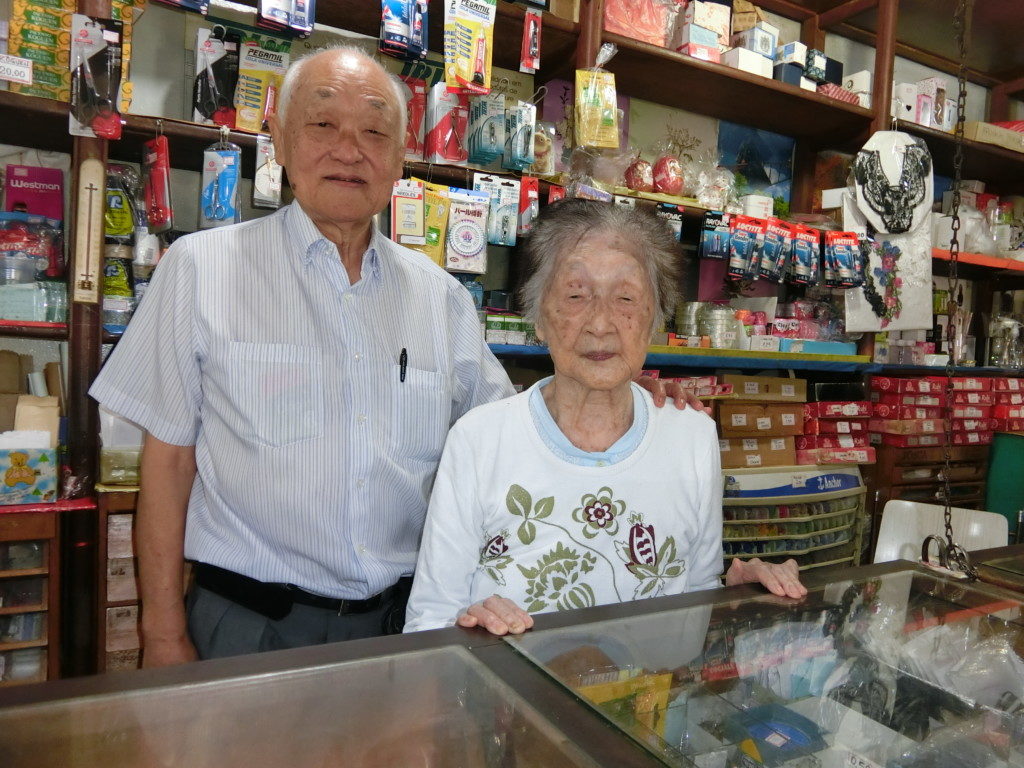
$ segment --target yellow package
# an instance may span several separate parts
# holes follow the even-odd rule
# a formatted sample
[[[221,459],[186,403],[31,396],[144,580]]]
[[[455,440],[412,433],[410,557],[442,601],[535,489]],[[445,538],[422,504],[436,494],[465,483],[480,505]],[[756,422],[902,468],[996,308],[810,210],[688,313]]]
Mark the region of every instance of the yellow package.
[[[26,0],[14,0],[10,18],[10,22],[20,22],[55,31],[67,30],[71,29],[72,10],[54,8],[38,5],[34,2],[26,2]]]
[[[577,145],[610,148],[619,148],[617,101],[614,74],[604,70],[587,69],[576,71],[575,129]]]
[[[289,53],[270,51],[253,44],[242,45],[240,58],[238,83],[235,90],[236,128],[257,133],[262,130],[266,119],[275,109],[277,96],[289,63]]]
[[[10,21],[9,27],[8,38],[51,49],[65,48],[70,45],[70,29],[55,30],[28,23],[20,19]]]
[[[448,187],[423,181],[414,177],[412,181],[418,181],[424,184],[424,224],[425,242],[421,245],[409,245],[405,246],[422,252],[441,267],[445,266],[445,246],[449,208],[449,201],[447,195]]]
[[[490,92],[494,21],[496,10],[496,0],[451,0],[445,3],[445,15],[443,41],[445,82],[449,91],[463,90],[474,93],[485,94]]]
[[[35,63],[50,67],[62,66],[67,67],[69,63],[69,48],[58,48],[42,47],[13,37],[8,40],[8,53],[31,60]]]

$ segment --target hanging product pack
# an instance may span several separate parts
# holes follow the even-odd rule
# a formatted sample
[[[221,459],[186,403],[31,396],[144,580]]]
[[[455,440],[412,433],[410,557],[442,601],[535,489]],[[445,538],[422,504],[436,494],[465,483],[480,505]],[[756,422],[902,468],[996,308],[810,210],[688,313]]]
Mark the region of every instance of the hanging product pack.
[[[239,190],[241,155],[241,148],[228,140],[229,132],[226,127],[221,126],[221,140],[208,148],[204,153],[199,205],[199,228],[204,229],[218,227],[240,222]]]
[[[585,146],[617,149],[619,145],[618,114],[617,98],[614,74],[602,68],[617,52],[616,45],[604,42],[597,55],[596,66],[591,69],[576,69],[575,91],[576,95],[575,110],[575,142],[577,146]]]
[[[69,114],[69,133],[76,136],[93,137],[115,140],[121,138],[121,116],[118,110],[118,103],[122,71],[122,53],[123,25],[121,21],[95,18],[75,13],[72,17],[72,34],[70,60],[72,76],[71,99]]]

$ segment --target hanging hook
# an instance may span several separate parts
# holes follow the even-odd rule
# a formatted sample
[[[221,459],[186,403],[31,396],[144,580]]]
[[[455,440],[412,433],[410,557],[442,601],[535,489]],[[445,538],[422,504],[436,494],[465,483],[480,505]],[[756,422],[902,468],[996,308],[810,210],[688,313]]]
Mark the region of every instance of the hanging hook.
[[[546,95],[547,91],[547,87],[543,85],[536,90],[531,98],[531,102],[535,105],[538,105],[543,99]]]
[[[219,148],[227,148],[227,146],[230,142],[230,128],[226,125],[219,125],[219,144],[222,146]]]
[[[157,117],[155,127],[156,132],[156,136],[159,137],[163,135],[163,119]]]

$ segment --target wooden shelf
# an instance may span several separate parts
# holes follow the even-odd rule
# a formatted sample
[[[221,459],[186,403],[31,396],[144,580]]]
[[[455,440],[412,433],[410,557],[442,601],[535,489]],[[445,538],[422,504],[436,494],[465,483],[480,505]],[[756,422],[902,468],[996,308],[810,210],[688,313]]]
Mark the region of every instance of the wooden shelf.
[[[859,137],[865,139],[873,116],[869,110],[773,80],[715,63],[704,61],[623,36],[605,32],[602,39],[617,44],[619,51],[606,67],[616,75],[616,85],[619,93],[716,118],[749,125],[793,137],[807,139],[836,148],[851,147]]]
[[[981,254],[961,252],[958,257],[958,263],[968,264],[992,268],[992,269],[1024,273],[1024,260],[1018,260]],[[932,254],[934,259],[945,261],[950,261],[950,251],[942,249],[933,248]],[[1021,177],[1024,178],[1024,170]]]
[[[9,579],[25,577],[40,576],[45,576],[49,575],[49,568],[45,566],[37,568],[6,570],[0,571],[0,579]]]
[[[732,559],[739,557],[750,557],[752,554],[759,557],[770,557],[797,556],[806,554],[812,552],[850,544],[854,539],[853,537],[846,539],[819,546],[798,550],[774,552],[756,553],[723,554],[723,558]],[[744,541],[749,541],[752,539],[723,539],[723,542]],[[767,540],[773,540],[781,538],[790,539],[798,537],[790,536],[778,536]],[[851,526],[847,526],[840,530],[846,530]]]
[[[47,679],[44,673],[30,678],[13,680],[0,680],[0,688],[9,687],[34,683],[43,682]]]
[[[0,642],[0,653],[4,652],[29,648],[44,647],[48,645],[48,641],[45,637],[37,640],[10,642]]]
[[[984,180],[991,187],[1007,194],[1024,191],[1024,154],[993,144],[964,139],[963,178]],[[935,172],[941,175],[952,177],[954,173],[953,165],[955,142],[954,134],[919,125],[911,121],[899,120],[900,129],[924,139],[931,151]]]
[[[68,327],[66,323],[56,323],[24,321],[0,319],[0,336],[9,336],[65,341],[68,337]]]
[[[0,506],[0,514],[41,513],[55,513],[71,511],[82,511],[96,509],[97,503],[95,498],[88,497],[79,499],[59,500],[52,503],[39,503],[15,505]]]
[[[0,616],[28,613],[32,613],[43,612],[48,610],[46,603],[40,604],[20,606],[10,606],[0,608]]]

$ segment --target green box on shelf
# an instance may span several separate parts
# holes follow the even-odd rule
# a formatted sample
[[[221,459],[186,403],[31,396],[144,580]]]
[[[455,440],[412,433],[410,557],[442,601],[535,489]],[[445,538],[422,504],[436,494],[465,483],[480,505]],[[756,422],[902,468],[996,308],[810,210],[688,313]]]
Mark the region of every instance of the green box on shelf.
[[[52,503],[57,500],[56,449],[0,449],[0,505]]]

